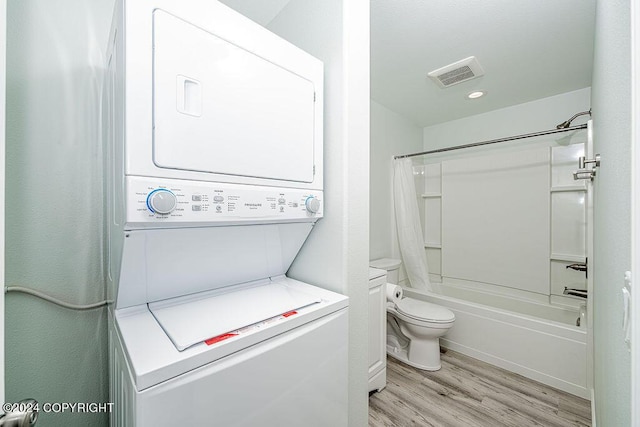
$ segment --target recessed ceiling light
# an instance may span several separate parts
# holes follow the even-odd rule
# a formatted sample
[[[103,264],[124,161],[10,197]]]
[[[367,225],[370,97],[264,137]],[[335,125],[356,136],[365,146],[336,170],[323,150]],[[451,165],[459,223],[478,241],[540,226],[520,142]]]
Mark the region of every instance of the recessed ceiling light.
[[[481,97],[485,95],[487,93],[484,91],[473,91],[467,95],[467,98],[472,99],[476,99]]]

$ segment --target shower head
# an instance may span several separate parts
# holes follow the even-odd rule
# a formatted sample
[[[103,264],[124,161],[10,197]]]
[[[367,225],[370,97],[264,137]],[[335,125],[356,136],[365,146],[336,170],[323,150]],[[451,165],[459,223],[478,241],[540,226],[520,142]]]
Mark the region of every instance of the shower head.
[[[588,114],[591,115],[591,108],[590,110],[578,113],[569,119],[561,123],[556,126],[556,129],[565,129],[571,126],[572,121],[576,119],[577,117]]]

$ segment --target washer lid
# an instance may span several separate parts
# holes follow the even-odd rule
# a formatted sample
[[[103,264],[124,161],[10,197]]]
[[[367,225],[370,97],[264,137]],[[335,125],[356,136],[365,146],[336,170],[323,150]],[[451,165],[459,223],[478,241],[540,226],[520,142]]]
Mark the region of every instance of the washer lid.
[[[179,351],[204,341],[278,316],[320,302],[320,298],[281,283],[270,283],[238,289],[237,290],[198,294],[149,304],[149,309],[157,321]]]
[[[454,313],[445,307],[411,298],[404,298],[396,302],[396,306],[399,312],[414,319],[436,323],[448,323],[454,321],[455,317]]]

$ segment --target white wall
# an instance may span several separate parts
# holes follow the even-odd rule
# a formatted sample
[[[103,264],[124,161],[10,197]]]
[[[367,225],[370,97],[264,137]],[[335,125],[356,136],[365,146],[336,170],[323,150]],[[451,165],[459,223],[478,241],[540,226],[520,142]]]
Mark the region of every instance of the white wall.
[[[631,87],[630,0],[608,0],[596,2],[596,28],[593,79],[593,123],[595,152],[601,154],[602,164],[594,181],[594,213],[595,217],[594,238],[594,348],[596,417],[598,426],[631,426],[631,383],[630,354],[625,344],[622,329],[622,288],[624,284],[624,272],[631,268],[631,206],[630,202],[631,188]]]
[[[368,365],[368,318],[369,190],[369,110],[369,2],[364,0],[328,0],[320,2],[312,0],[292,0],[267,28],[325,62],[325,99],[324,136],[325,216],[318,223],[289,271],[289,276],[349,295],[349,426],[366,426],[368,417],[367,369]]]
[[[590,88],[582,89],[513,106],[455,120],[424,128],[424,149],[428,150],[476,142],[503,137],[534,132],[543,130],[554,129],[556,125],[568,119],[576,113],[588,110],[590,106]],[[585,123],[589,116],[581,116],[571,124],[575,125]],[[482,102],[482,97],[476,101]],[[500,145],[512,144],[508,142]]]
[[[640,136],[640,3],[631,2],[632,62],[632,150],[633,154],[632,167],[632,274],[637,278],[640,274]],[[640,402],[640,311],[637,307],[640,307],[640,294],[637,284],[632,291],[632,306],[637,308],[632,312],[631,339],[631,354],[632,362],[631,375],[632,392],[631,396],[632,402]],[[632,405],[631,425],[640,425],[640,405]]]
[[[369,256],[372,260],[377,258],[390,257],[398,251],[393,249],[397,244],[394,229],[392,194],[392,156],[397,155],[422,151],[422,129],[409,120],[378,103],[371,100],[371,135],[370,170],[370,243]]]

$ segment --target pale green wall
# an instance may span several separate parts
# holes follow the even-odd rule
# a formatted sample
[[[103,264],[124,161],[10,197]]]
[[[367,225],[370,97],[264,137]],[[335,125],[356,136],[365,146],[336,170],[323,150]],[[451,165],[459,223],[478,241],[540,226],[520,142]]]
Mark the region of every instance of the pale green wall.
[[[81,304],[101,300],[104,295],[102,258],[103,248],[102,212],[102,151],[100,143],[100,94],[104,52],[110,21],[113,0],[8,0],[7,45],[6,284],[28,286],[71,302]],[[32,397],[41,402],[108,402],[106,313],[105,309],[82,312],[71,311],[23,294],[8,294],[6,300],[6,401]],[[41,414],[38,426],[101,426],[107,423],[106,414]]]
[[[625,344],[622,329],[622,300],[621,289],[624,284],[624,271],[630,269],[631,257],[630,224],[631,164],[630,121],[631,117],[630,0],[603,0],[597,2],[596,15],[596,29],[592,97],[595,151],[602,155],[602,165],[594,182],[595,223],[594,232],[594,292],[593,299],[595,386],[597,425],[604,427],[612,426],[621,427],[630,426],[630,355]]]
[[[422,129],[407,119],[382,105],[372,100],[371,105],[370,198],[370,251],[369,255],[371,260],[386,257],[391,257],[398,253],[396,237],[392,198],[392,159],[394,155],[418,152],[422,151]],[[424,203],[419,203],[421,209]]]

